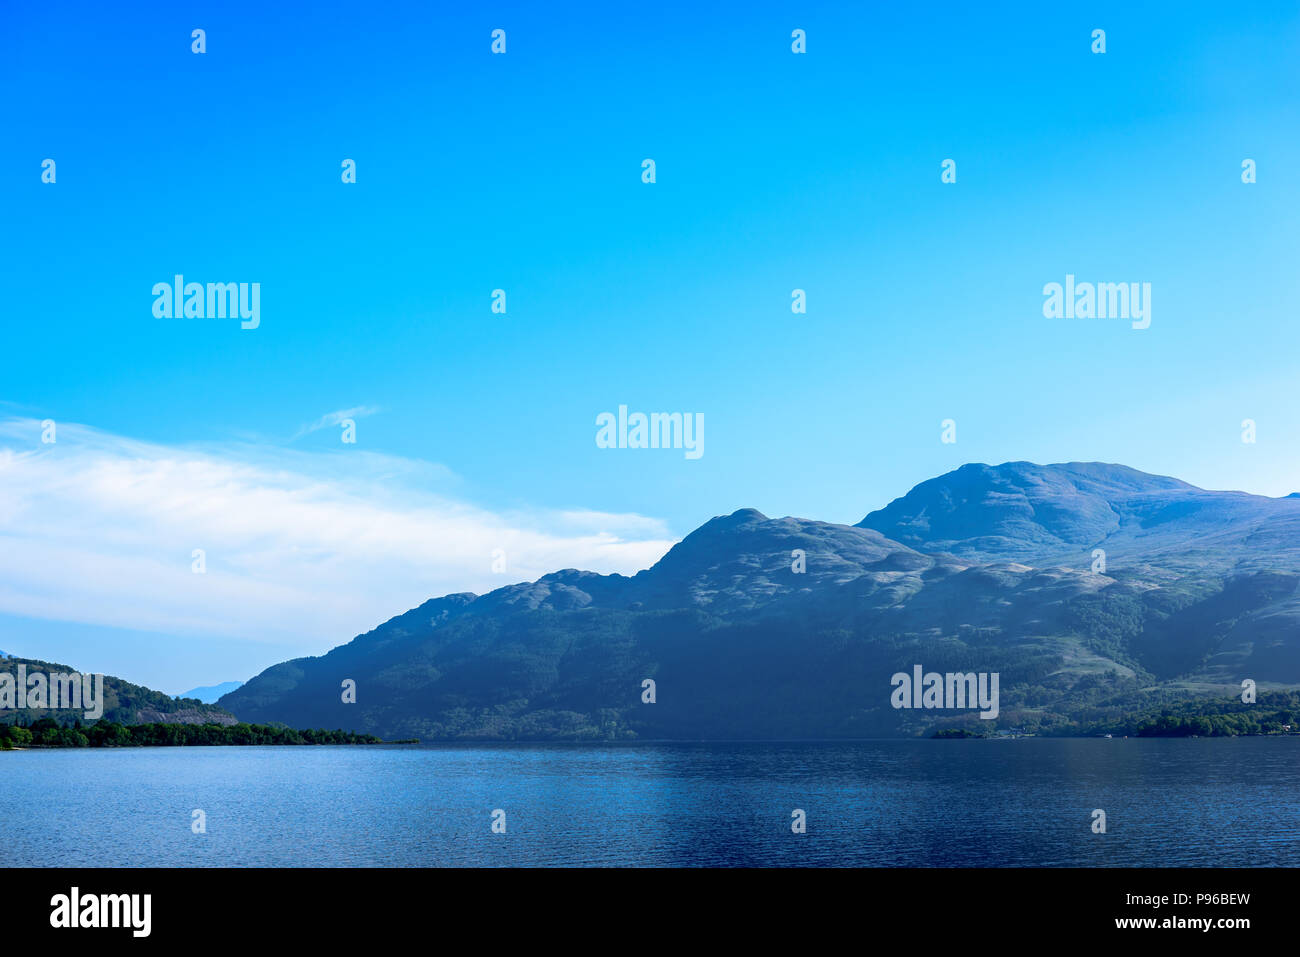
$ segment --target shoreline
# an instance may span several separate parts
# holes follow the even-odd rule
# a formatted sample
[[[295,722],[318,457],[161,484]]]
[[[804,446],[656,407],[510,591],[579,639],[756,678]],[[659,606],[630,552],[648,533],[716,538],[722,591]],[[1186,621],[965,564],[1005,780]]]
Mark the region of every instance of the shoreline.
[[[29,744],[0,750],[25,751],[86,751],[118,750],[268,747],[293,749],[298,748],[399,746],[404,747],[419,746],[451,748],[536,747],[591,748],[632,748],[650,746],[767,746],[879,744],[892,742],[1007,741],[1041,740],[1100,741],[1178,740],[1250,738],[1299,738],[1300,733],[1221,735],[988,735],[946,736],[924,735],[901,737],[773,739],[660,739],[605,741],[600,740],[500,739],[484,740],[462,739],[384,741],[347,743],[338,742],[288,743],[259,742],[237,743],[138,743],[114,745],[87,745]]]

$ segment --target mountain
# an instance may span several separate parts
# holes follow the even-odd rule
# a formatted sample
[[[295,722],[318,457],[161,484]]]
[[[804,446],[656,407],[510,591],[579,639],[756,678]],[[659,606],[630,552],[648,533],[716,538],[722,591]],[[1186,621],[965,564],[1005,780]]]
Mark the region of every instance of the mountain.
[[[165,693],[134,684],[114,676],[105,675],[103,681],[103,719],[123,724],[196,724],[211,723],[230,725],[237,723],[236,718],[223,708],[193,700],[173,698]],[[85,710],[26,708],[0,711],[0,723],[17,723],[28,725],[42,718],[51,718],[63,725],[70,725],[77,721],[85,721]],[[17,677],[19,664],[24,665],[28,676],[38,673],[46,675],[76,673],[77,669],[66,665],[34,659],[9,657],[0,662],[0,671]]]
[[[386,737],[516,739],[653,739],[841,737],[912,734],[940,726],[1025,727],[1049,732],[1190,695],[1238,694],[1242,677],[1280,686],[1300,684],[1300,501],[1206,490],[1118,465],[1082,463],[1042,466],[1017,461],[998,466],[970,465],[929,481],[852,527],[791,517],[771,519],[750,508],[712,519],[678,543],[655,566],[630,577],[568,569],[478,596],[464,592],[431,600],[322,656],[276,664],[219,701],[242,720],[363,731]],[[1002,712],[994,723],[966,711],[894,709],[890,676],[919,664],[927,671],[998,672]],[[356,704],[341,701],[344,680],[356,682]],[[642,703],[643,680],[655,681],[655,703]]]
[[[1041,466],[1024,461],[994,466],[971,464],[919,485],[884,508],[866,516],[857,527],[873,529],[911,547],[930,553],[946,552],[979,562],[1010,561],[1091,565],[1093,549],[1104,549],[1109,565],[1118,560],[1172,570],[1274,568],[1300,569],[1300,500],[1293,496],[1277,499],[1237,492],[1207,491],[1172,478],[1151,475],[1120,465],[1087,463]]]
[[[206,704],[214,704],[222,696],[238,689],[244,683],[239,681],[229,681],[212,686],[201,686],[176,695],[177,698],[195,699]]]

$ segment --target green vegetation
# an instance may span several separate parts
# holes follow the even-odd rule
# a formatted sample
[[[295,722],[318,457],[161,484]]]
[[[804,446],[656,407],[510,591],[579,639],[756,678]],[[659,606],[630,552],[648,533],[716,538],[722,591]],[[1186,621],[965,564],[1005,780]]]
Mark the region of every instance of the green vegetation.
[[[0,748],[36,746],[41,747],[110,747],[155,746],[366,744],[384,743],[379,737],[340,730],[298,730],[276,725],[163,724],[159,723],[127,725],[105,720],[86,726],[61,727],[50,718],[41,718],[28,727],[12,724],[0,725]]]
[[[104,682],[103,720],[131,724],[139,722],[142,711],[166,715],[183,714],[195,718],[211,717],[216,720],[232,721],[233,716],[223,708],[203,703],[196,699],[175,698],[162,692],[128,682],[115,676],[105,675]],[[68,665],[28,658],[10,657],[0,659],[0,673],[7,673],[17,677],[19,664],[25,665],[28,675],[38,671],[45,674],[81,672]],[[2,711],[4,719],[29,726],[41,718],[51,718],[62,724],[70,723],[72,715],[81,714],[64,710],[26,708]]]
[[[1009,731],[1018,734],[1066,737],[1095,737],[1109,734],[1115,737],[1166,737],[1260,735],[1300,733],[1300,692],[1261,692],[1255,704],[1242,703],[1239,691],[1212,693],[1139,686],[1106,674],[1095,679],[1088,686],[1076,685],[1069,710],[1064,713],[1027,707],[1025,689],[1002,694],[1002,710],[997,720],[985,722],[972,713],[959,716],[937,713],[946,731],[968,730],[970,735],[944,734],[943,737],[982,736]],[[1054,706],[1059,699],[1047,697]]]
[[[1300,692],[1268,692],[1260,694],[1256,703],[1244,704],[1239,696],[1228,698],[1198,698],[1128,716],[1120,721],[1079,726],[1075,733],[1089,735],[1098,734],[1127,735],[1133,737],[1167,737],[1261,735],[1300,733]]]

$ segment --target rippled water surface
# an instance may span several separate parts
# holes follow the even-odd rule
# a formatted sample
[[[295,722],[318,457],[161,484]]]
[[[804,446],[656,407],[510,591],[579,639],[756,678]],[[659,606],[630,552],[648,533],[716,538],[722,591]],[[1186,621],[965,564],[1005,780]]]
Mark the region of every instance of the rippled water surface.
[[[517,865],[739,866],[1300,865],[1300,738],[1128,740],[891,741],[741,745],[236,747],[26,751],[0,754],[0,865],[510,866]],[[1107,834],[1091,833],[1092,810],[1106,810]],[[791,833],[791,811],[806,811],[807,834]],[[205,811],[207,834],[191,833],[192,810]],[[493,810],[505,810],[506,834],[493,834]]]

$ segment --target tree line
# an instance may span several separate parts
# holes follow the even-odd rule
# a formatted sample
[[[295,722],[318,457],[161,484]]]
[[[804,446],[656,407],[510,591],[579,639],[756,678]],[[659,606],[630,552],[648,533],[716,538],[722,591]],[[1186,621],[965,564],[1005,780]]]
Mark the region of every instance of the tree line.
[[[373,735],[347,731],[318,729],[298,730],[284,726],[237,723],[232,725],[156,723],[126,725],[114,721],[102,720],[83,727],[80,722],[64,728],[51,718],[41,718],[30,725],[0,724],[0,749],[19,747],[108,747],[163,746],[367,744],[383,743],[382,739]]]

